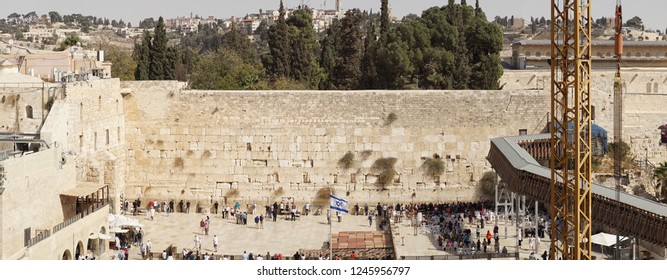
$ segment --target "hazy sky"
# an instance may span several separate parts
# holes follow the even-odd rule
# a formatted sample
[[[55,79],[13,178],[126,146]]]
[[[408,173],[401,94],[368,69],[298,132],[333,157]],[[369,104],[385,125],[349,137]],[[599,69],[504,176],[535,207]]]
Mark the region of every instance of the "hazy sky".
[[[40,15],[54,10],[64,14],[78,13],[113,19],[123,19],[136,25],[139,20],[149,17],[162,17],[169,18],[188,15],[192,12],[201,16],[215,16],[219,18],[227,18],[231,16],[243,16],[248,13],[258,12],[260,10],[277,9],[279,5],[279,0],[164,0],[160,1],[142,0],[79,1],[25,0],[18,1],[10,0],[3,0],[2,9],[5,14],[0,13],[0,17],[5,17],[13,12],[24,14],[34,10]],[[514,15],[528,19],[532,16],[550,18],[550,0],[479,0],[480,4],[487,15],[491,20],[495,15],[508,16]],[[624,14],[626,20],[634,16],[642,17],[647,28],[657,28],[663,30],[667,27],[667,18],[663,15],[667,9],[667,0],[633,0],[623,2]],[[443,6],[448,0],[388,0],[395,16],[399,18],[410,13],[421,14],[421,11],[433,6]],[[598,18],[604,16],[611,17],[614,13],[614,6],[617,0],[591,0],[593,7],[593,17]],[[358,8],[365,10],[379,11],[380,0],[341,0],[343,9]],[[326,2],[326,8],[333,8],[336,0],[284,0],[286,7],[295,7],[303,2],[313,8],[322,8]],[[474,5],[475,0],[467,0],[468,4]]]

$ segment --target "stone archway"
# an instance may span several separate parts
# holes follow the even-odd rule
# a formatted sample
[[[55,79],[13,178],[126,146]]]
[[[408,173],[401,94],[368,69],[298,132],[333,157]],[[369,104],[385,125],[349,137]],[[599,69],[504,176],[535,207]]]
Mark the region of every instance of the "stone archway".
[[[72,255],[69,249],[67,249],[63,252],[62,256],[62,260],[72,260]]]
[[[97,253],[100,255],[104,254],[106,252],[107,244],[107,240],[100,238],[98,240],[98,249]],[[103,225],[100,229],[100,233],[102,234],[106,234],[106,229]]]
[[[77,244],[75,251],[74,259],[77,261],[80,255],[85,255],[86,252],[85,251],[86,247],[85,247],[83,242],[81,241],[80,240]]]

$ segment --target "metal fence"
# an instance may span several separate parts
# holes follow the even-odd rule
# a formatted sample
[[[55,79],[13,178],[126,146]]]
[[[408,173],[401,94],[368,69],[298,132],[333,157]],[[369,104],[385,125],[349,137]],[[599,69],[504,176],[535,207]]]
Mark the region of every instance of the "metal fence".
[[[401,259],[404,260],[467,260],[484,259],[488,260],[495,259],[519,259],[519,255],[518,251],[513,253],[488,253],[466,254],[448,255],[426,256],[402,256]]]

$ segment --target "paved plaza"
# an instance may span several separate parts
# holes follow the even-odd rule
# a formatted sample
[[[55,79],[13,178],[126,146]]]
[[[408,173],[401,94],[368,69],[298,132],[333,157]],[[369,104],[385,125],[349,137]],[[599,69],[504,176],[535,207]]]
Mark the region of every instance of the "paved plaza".
[[[235,219],[222,219],[220,214],[211,214],[209,235],[205,235],[200,231],[199,222],[207,216],[199,213],[156,213],[155,220],[151,220],[147,215],[132,216],[144,225],[145,240],[151,239],[153,252],[160,252],[171,245],[176,246],[179,254],[183,248],[190,250],[195,248],[195,236],[199,235],[202,239],[202,253],[214,254],[213,236],[217,234],[220,244],[216,255],[228,255],[241,256],[244,251],[255,254],[279,253],[285,256],[291,256],[299,250],[323,249],[328,241],[330,228],[324,215],[301,216],[297,221],[291,221],[282,216],[276,222],[265,220],[262,228],[257,228],[250,214],[247,225],[237,224]],[[395,224],[392,236],[396,245],[396,256],[432,256],[453,255],[438,247],[436,238],[424,227],[420,227],[416,235],[408,220]],[[345,231],[379,231],[375,218],[371,227],[366,216],[343,215],[342,222],[337,222],[334,215],[332,230],[334,234]],[[509,253],[516,253],[516,226],[499,220],[500,248],[506,247]],[[528,239],[524,238],[519,253],[522,260],[528,259],[531,252]],[[539,260],[543,252],[549,250],[549,240],[542,239],[535,255]],[[141,256],[138,246],[133,246],[130,250],[130,260],[140,260]],[[486,224],[480,231],[480,236],[485,236],[487,230],[493,231],[494,222]],[[117,251],[108,250],[101,259],[109,259]],[[469,224],[466,220],[465,225],[475,235],[475,224]],[[595,253],[597,259],[604,259],[603,255]],[[493,252],[493,246],[488,246],[488,252]]]

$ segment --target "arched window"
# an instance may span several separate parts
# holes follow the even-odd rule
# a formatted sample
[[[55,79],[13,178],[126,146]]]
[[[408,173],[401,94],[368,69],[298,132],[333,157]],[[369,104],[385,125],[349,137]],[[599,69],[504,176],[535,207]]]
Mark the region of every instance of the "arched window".
[[[641,57],[641,53],[639,52],[637,52],[636,55],[636,57],[640,58]]]
[[[611,53],[609,52],[607,52],[606,55],[606,57],[611,57]]]
[[[539,52],[536,52],[536,57],[541,57],[541,52],[537,51]]]
[[[632,54],[629,52],[624,55],[627,57],[632,57]]]
[[[531,52],[526,52],[525,55],[526,57],[530,57],[531,56]]]
[[[599,57],[603,57],[603,56],[602,52],[598,52],[597,55]]]
[[[546,54],[547,57],[551,57],[551,53],[549,50]]]
[[[645,57],[651,57],[651,54],[647,52],[645,55]]]
[[[650,82],[648,84],[647,82],[646,89],[646,93],[651,93],[652,86]]]
[[[656,81],[654,84],[653,91],[654,93],[658,93],[658,84]]]
[[[33,110],[32,106],[28,105],[28,107],[27,105],[25,109],[26,111],[26,118],[31,119],[33,119]]]

